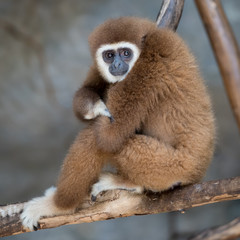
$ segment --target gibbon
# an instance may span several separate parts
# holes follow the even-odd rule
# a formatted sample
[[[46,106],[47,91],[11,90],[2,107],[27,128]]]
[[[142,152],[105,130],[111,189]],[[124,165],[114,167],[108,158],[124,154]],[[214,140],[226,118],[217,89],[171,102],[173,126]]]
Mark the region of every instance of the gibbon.
[[[194,57],[182,39],[175,33],[170,30],[157,28],[156,24],[148,20],[134,17],[122,17],[117,19],[111,19],[96,28],[89,38],[89,42],[93,63],[90,69],[86,80],[74,96],[73,105],[74,112],[78,118],[87,122],[87,127],[81,131],[72,145],[64,161],[57,186],[47,190],[44,196],[32,199],[25,206],[21,218],[24,226],[31,230],[37,228],[38,221],[41,216],[49,216],[72,212],[81,205],[90,192],[94,201],[100,192],[111,189],[125,189],[137,193],[141,193],[145,190],[161,192],[177,185],[185,185],[195,183],[201,180],[204,175],[213,155],[215,138],[215,126],[211,102]],[[117,173],[102,173],[102,168],[107,162],[116,168]]]

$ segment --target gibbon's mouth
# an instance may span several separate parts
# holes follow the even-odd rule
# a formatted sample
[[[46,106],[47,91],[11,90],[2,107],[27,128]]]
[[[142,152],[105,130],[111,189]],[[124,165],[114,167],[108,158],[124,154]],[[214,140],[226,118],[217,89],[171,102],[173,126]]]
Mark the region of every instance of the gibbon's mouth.
[[[126,74],[128,70],[123,70],[125,71],[111,71],[111,74],[114,76],[121,76]]]

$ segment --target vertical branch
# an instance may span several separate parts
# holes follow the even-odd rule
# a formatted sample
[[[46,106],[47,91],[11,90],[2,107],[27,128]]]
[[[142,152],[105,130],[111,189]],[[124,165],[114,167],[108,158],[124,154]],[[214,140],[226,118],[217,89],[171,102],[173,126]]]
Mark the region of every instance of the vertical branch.
[[[207,32],[210,39],[211,44],[214,50],[214,53],[221,73],[231,106],[233,110],[240,131],[240,55],[237,43],[231,28],[221,5],[220,0],[194,0],[197,6],[201,17],[204,23]]]
[[[157,26],[160,28],[164,28],[162,27],[173,29],[171,30],[176,31],[177,28],[182,14],[184,4],[184,0],[163,0],[161,7],[156,20]]]

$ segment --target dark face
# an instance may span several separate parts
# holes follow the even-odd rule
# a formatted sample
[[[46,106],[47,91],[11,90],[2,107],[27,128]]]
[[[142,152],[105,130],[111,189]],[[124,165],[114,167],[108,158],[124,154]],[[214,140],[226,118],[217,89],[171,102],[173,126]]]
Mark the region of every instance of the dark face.
[[[102,55],[104,62],[107,62],[105,63],[109,64],[109,72],[114,76],[121,76],[128,72],[129,67],[129,63],[133,56],[133,53],[131,49],[129,48],[120,48],[116,50],[108,50],[103,52]]]

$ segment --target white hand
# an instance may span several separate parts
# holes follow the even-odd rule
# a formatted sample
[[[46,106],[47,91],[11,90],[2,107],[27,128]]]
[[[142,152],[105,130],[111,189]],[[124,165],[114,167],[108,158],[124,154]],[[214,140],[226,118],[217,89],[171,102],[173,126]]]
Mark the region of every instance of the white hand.
[[[113,118],[106,106],[102,100],[97,101],[93,106],[92,103],[89,107],[89,110],[87,114],[83,117],[86,119],[93,119],[99,115],[101,115],[109,117],[112,122]]]

